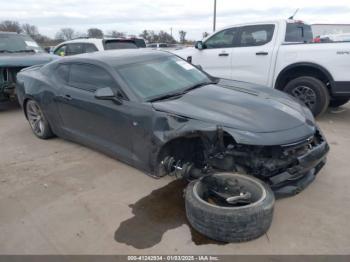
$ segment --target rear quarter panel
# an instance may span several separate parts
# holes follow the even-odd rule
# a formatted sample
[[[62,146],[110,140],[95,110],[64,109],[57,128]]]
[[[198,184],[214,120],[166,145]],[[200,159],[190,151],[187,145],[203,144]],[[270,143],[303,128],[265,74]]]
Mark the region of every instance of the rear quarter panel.
[[[350,42],[342,43],[329,43],[295,44],[282,44],[279,49],[274,79],[274,83],[282,70],[291,65],[298,63],[312,63],[322,67],[328,71],[332,76],[334,81],[350,81],[350,76],[349,72],[350,68]]]
[[[56,130],[56,126],[59,120],[57,106],[55,102],[55,98],[58,94],[58,89],[55,84],[54,77],[48,75],[48,73],[44,74],[43,73],[40,66],[34,66],[23,70],[17,74],[17,81],[18,85],[17,88],[19,102],[23,108],[24,104],[27,99],[32,99],[39,103],[52,128]]]

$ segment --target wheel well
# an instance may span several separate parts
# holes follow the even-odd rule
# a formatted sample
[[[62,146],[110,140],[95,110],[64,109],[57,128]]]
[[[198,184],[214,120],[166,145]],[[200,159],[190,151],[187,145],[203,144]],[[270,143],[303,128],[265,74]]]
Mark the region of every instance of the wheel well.
[[[310,65],[296,65],[291,67],[290,67],[283,70],[278,77],[276,83],[275,88],[279,90],[283,90],[288,83],[292,80],[299,77],[303,76],[307,76],[314,77],[320,80],[326,85],[330,92],[332,78],[330,74],[324,69],[318,66]]]
[[[158,155],[157,159],[157,163],[159,163],[167,156],[171,156],[178,160],[185,162],[192,162],[198,165],[204,160],[204,144],[200,136],[196,136],[192,137],[182,137],[176,138],[166,143],[161,149]]]
[[[229,145],[236,144],[235,140],[231,135],[226,132],[222,132],[222,138],[218,137],[216,132],[206,135],[205,133],[197,132],[192,135],[183,136],[172,139],[162,146],[157,156],[157,164],[161,162],[166,156],[171,156],[178,160],[185,162],[189,162],[193,163],[198,167],[207,163],[203,163],[206,161],[206,157],[211,154],[218,151],[223,150]]]
[[[26,119],[28,119],[26,106],[27,102],[31,99],[29,98],[25,98],[23,102],[23,111],[25,115]]]

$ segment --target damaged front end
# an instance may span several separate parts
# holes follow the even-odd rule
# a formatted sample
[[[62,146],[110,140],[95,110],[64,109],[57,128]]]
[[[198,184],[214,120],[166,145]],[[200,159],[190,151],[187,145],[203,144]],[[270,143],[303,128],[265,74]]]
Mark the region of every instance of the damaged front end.
[[[5,67],[1,68],[0,66],[0,102],[4,101],[13,100],[16,98],[15,90],[16,82],[16,77],[17,73],[24,67]]]
[[[232,132],[224,127],[216,126],[211,129],[207,127],[199,131],[191,130],[191,128],[184,124],[177,132],[169,132],[174,136],[178,136],[163,146],[161,151],[158,156],[158,168],[156,172],[158,176],[170,175],[191,180],[212,174],[219,171],[224,171],[235,172],[254,176],[269,184],[277,197],[282,197],[294,195],[298,193],[310,184],[314,179],[316,175],[325,164],[329,147],[321,132],[316,127],[313,135],[294,143],[288,143],[280,145],[258,145],[244,144],[236,141],[230,133]],[[179,135],[184,128],[186,131]]]
[[[255,176],[269,184],[277,196],[281,197],[293,195],[298,193],[310,184],[314,180],[316,175],[326,163],[326,156],[329,150],[329,146],[320,131],[317,128],[314,135],[295,143],[276,146],[256,146],[236,145],[226,153],[234,158],[237,168],[241,168],[247,174]]]

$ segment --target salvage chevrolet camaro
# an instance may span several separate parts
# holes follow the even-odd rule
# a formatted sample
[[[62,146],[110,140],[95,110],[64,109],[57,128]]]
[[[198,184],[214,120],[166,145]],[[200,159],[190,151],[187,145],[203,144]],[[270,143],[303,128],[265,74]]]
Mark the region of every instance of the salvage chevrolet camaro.
[[[298,193],[309,184],[324,165],[329,148],[309,109],[287,94],[265,87],[236,81],[214,78],[178,57],[168,52],[144,50],[118,50],[63,58],[42,66],[36,66],[24,69],[17,76],[17,92],[20,103],[35,135],[44,139],[54,135],[95,148],[144,171],[153,176],[160,177],[168,174],[187,179],[199,178],[218,170],[231,171],[254,176],[266,182],[278,196],[286,196]]]

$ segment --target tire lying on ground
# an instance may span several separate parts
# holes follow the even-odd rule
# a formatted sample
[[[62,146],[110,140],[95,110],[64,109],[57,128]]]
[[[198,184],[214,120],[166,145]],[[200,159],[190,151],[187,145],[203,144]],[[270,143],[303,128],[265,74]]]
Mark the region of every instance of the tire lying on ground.
[[[191,182],[186,189],[185,198],[187,219],[193,228],[209,238],[219,241],[226,242],[241,242],[251,240],[257,238],[267,232],[270,226],[272,221],[275,198],[273,193],[269,186],[258,179],[250,176],[230,173],[220,173]],[[237,187],[240,192],[249,192],[251,195],[251,203],[231,205],[212,200],[211,194],[213,187],[215,192],[220,191],[220,195],[237,195]]]

